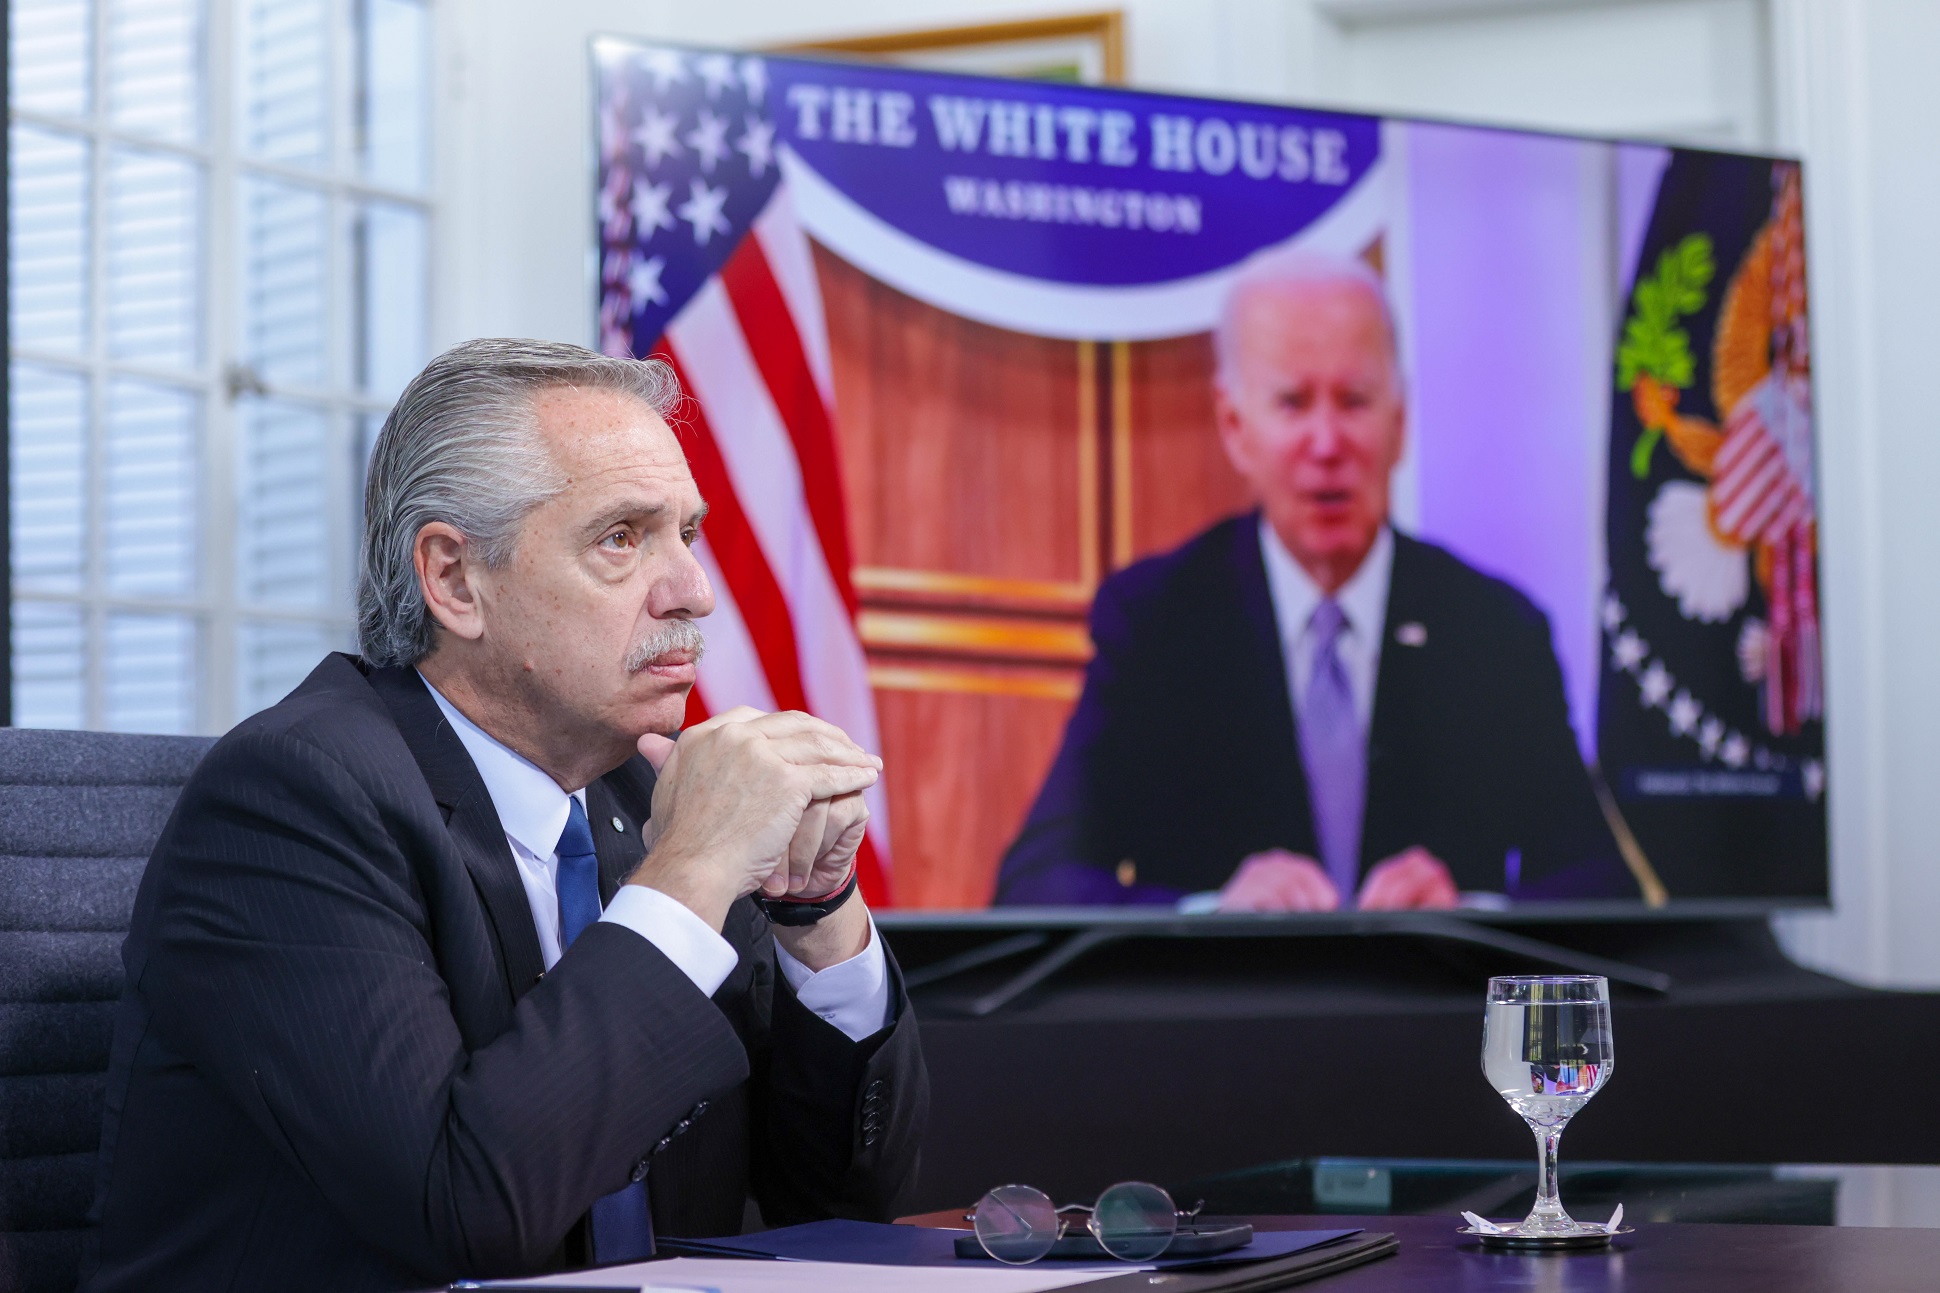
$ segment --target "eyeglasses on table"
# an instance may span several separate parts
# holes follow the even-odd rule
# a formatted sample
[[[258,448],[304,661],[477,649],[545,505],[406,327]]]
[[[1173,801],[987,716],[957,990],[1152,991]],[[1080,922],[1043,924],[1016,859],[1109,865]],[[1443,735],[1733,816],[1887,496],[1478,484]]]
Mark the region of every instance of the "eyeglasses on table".
[[[1023,1184],[1002,1185],[987,1192],[966,1219],[971,1222],[976,1243],[986,1255],[1000,1262],[1015,1265],[1028,1264],[1054,1254],[1063,1257],[1109,1257],[1133,1263],[1155,1259],[1171,1247],[1183,1221],[1189,1223],[1199,1215],[1200,1205],[1181,1213],[1166,1190],[1145,1182],[1120,1182],[1103,1191],[1092,1205],[1072,1204],[1059,1207],[1044,1192]],[[1082,1214],[1082,1227],[1068,1214]]]

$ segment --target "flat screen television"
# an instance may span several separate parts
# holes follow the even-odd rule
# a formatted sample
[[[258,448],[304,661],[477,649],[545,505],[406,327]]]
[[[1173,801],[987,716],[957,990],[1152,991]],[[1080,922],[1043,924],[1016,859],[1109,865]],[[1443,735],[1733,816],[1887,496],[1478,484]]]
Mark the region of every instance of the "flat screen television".
[[[1292,107],[600,39],[593,45],[597,333],[607,352],[669,358],[693,398],[679,428],[712,513],[698,549],[718,592],[691,716],[744,703],[821,712],[883,752],[863,881],[879,906],[939,912],[1110,914],[1288,907],[1434,899],[1487,910],[1705,911],[1824,904],[1829,890],[1809,310],[1799,162],[1783,158]]]

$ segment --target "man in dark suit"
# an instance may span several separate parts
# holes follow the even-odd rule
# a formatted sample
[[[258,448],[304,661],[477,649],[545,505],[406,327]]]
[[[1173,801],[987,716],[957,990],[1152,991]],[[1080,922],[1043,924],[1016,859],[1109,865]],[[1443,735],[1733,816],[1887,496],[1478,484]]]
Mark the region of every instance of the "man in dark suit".
[[[880,762],[818,719],[735,710],[668,739],[679,727],[713,594],[690,549],[705,509],[664,415],[678,396],[668,369],[544,342],[482,341],[440,355],[400,397],[372,457],[359,605],[363,657],[329,656],[293,694],[219,741],[188,784],[145,873],[124,955],[127,973],[109,1074],[90,1290],[389,1290],[648,1256],[654,1236],[736,1233],[751,1196],[770,1225],[833,1215],[888,1220],[915,1171],[928,1083],[899,975],[853,886],[854,860]]]
[[[1226,452],[1257,498],[1260,512],[1220,523],[1173,552],[1128,567],[1101,586],[1090,617],[1096,653],[1059,755],[998,877],[998,903],[1070,904],[1186,901],[1187,909],[1304,910],[1453,907],[1461,890],[1529,897],[1634,896],[1576,746],[1546,618],[1524,595],[1439,548],[1394,532],[1389,521],[1389,479],[1402,454],[1405,414],[1393,326],[1378,279],[1361,264],[1275,252],[1241,271],[1215,332],[1217,420]]]

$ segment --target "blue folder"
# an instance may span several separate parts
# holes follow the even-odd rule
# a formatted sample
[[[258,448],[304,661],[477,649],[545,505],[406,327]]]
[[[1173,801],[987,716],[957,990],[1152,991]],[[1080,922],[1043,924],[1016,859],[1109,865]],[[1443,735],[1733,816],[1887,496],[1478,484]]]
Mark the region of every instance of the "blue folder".
[[[964,1231],[835,1219],[802,1224],[744,1236],[709,1239],[662,1239],[659,1246],[663,1254],[838,1262],[899,1266],[953,1266],[963,1262],[955,1255],[954,1241]],[[1221,1254],[1125,1263],[1127,1270],[1146,1265],[1163,1268],[1214,1265],[1288,1256],[1360,1233],[1355,1229],[1295,1231],[1256,1231],[1253,1242]],[[1055,1263],[1096,1267],[1102,1262]]]

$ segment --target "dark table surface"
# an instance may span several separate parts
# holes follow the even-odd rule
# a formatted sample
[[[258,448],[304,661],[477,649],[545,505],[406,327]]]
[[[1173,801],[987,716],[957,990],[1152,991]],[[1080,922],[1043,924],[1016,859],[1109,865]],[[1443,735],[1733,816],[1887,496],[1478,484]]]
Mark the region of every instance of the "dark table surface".
[[[1360,1228],[1394,1233],[1401,1243],[1399,1254],[1303,1286],[1327,1293],[1414,1293],[1431,1290],[1465,1293],[1791,1293],[1892,1293],[1940,1290],[1940,1229],[1666,1223],[1641,1223],[1607,1252],[1533,1255],[1489,1252],[1458,1232],[1455,1218],[1435,1216],[1256,1216],[1245,1218],[1259,1230]],[[960,1210],[908,1219],[922,1225],[962,1226]]]
[[[1435,1217],[1329,1217],[1253,1217],[1256,1228],[1319,1228],[1355,1225],[1396,1234],[1402,1247],[1396,1256],[1334,1276],[1315,1286],[1331,1293],[1428,1290],[1534,1290],[1546,1293],[1720,1293],[1745,1289],[1754,1293],[1802,1293],[1832,1290],[1884,1293],[1940,1288],[1940,1230],[1724,1224],[1643,1223],[1606,1253],[1529,1255],[1490,1252],[1457,1232],[1454,1219]]]

